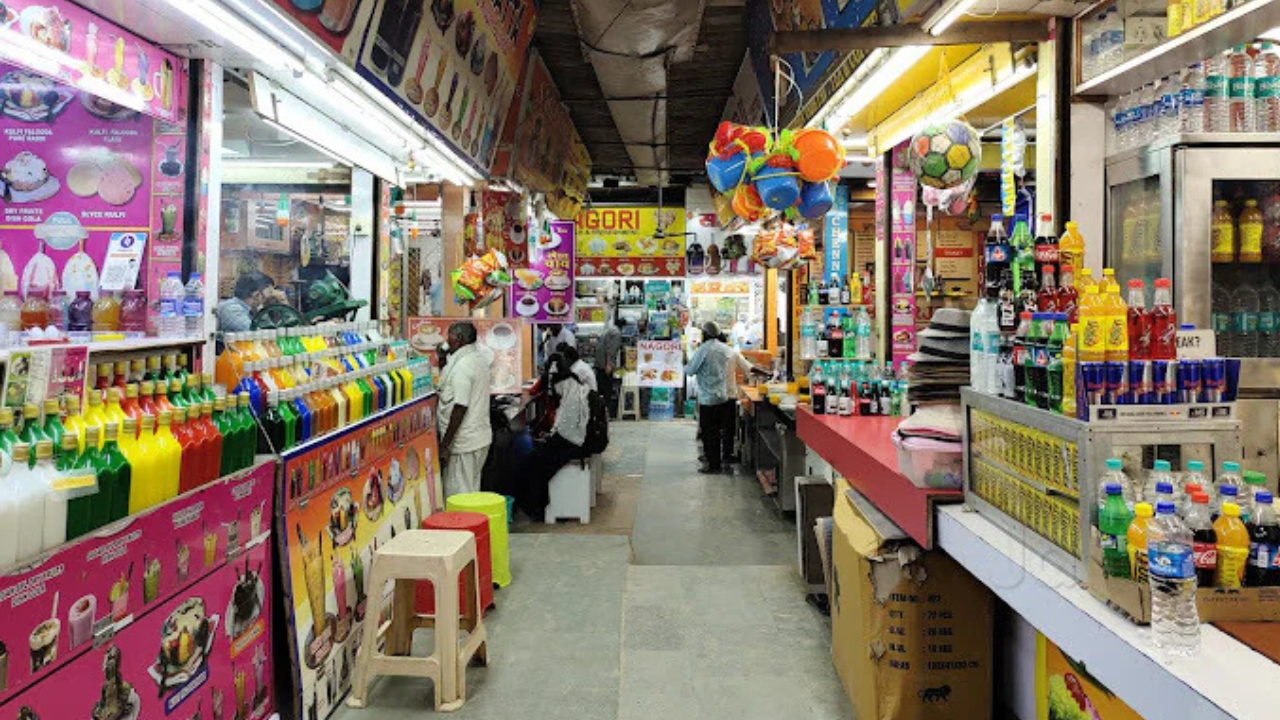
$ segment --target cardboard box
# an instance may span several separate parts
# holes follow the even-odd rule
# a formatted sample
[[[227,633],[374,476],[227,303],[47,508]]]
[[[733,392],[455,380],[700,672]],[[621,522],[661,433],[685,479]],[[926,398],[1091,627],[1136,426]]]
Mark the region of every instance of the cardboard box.
[[[909,540],[887,540],[850,501],[847,481],[838,480],[833,510],[832,653],[836,670],[860,720],[969,720],[991,716],[993,699],[993,594],[952,559],[938,551],[926,552]]]
[[[1280,587],[1255,587],[1235,589],[1215,588],[1198,588],[1197,593],[1197,606],[1201,622],[1260,621],[1280,621]],[[1107,577],[1103,567],[1098,531],[1094,528],[1091,545],[1092,549],[1088,570],[1088,588],[1094,597],[1115,607],[1139,624],[1149,624],[1151,619],[1151,600],[1149,584],[1125,578]]]

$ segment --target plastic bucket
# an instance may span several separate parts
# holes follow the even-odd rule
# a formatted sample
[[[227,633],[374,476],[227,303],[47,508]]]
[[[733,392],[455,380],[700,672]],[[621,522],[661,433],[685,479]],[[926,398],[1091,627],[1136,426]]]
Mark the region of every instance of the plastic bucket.
[[[833,199],[829,183],[824,182],[805,183],[801,190],[798,211],[805,218],[813,219],[825,215],[833,206]]]
[[[797,177],[787,169],[765,166],[755,173],[754,185],[766,206],[776,210],[783,210],[794,205],[800,196],[800,187]]]
[[[708,176],[713,186],[721,193],[727,193],[737,186],[744,177],[744,170],[748,160],[747,154],[743,152],[737,152],[725,159],[713,155],[706,160],[706,167]]]

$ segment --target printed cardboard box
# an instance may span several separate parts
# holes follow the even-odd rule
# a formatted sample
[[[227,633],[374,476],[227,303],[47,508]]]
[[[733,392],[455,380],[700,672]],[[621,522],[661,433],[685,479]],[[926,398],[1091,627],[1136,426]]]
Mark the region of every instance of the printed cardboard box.
[[[965,720],[991,716],[993,681],[993,597],[989,590],[953,560],[941,552],[926,552],[910,541],[886,540],[853,505],[847,494],[849,484],[842,479],[837,484],[833,514],[832,651],[835,668],[860,720]]]

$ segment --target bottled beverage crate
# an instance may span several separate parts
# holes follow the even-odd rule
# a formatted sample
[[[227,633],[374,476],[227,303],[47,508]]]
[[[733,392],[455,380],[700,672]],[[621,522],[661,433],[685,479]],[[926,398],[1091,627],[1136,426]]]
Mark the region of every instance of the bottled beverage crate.
[[[1206,445],[1212,448],[1211,468],[1224,461],[1241,459],[1241,427],[1234,403],[1197,406],[1161,406],[1167,417],[1155,419],[1126,419],[1083,421],[965,388],[962,392],[964,427],[965,499],[970,506],[1051,563],[1083,582],[1086,578],[1090,552],[1090,529],[1096,521],[1097,483],[1105,469],[1105,461],[1120,447]],[[1144,482],[1146,477],[1131,477],[1136,482]]]

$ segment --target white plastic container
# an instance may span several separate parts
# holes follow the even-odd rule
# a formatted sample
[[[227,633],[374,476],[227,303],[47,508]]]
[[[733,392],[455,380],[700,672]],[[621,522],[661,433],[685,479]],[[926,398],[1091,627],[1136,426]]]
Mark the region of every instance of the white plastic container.
[[[895,433],[893,440],[897,452],[899,471],[918,487],[925,489],[959,489],[964,485],[964,456],[962,444],[957,443],[955,452],[911,449],[904,447],[902,439]]]

